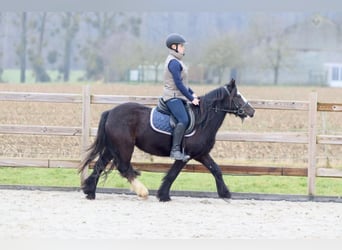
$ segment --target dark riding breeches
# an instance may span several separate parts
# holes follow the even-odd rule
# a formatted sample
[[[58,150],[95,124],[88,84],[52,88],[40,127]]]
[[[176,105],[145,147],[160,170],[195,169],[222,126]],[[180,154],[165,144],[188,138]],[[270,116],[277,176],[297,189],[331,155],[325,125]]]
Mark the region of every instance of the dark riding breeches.
[[[189,119],[188,114],[184,105],[185,105],[182,99],[174,98],[167,101],[166,104],[170,111],[177,120],[177,123],[182,123],[186,128],[189,124]]]

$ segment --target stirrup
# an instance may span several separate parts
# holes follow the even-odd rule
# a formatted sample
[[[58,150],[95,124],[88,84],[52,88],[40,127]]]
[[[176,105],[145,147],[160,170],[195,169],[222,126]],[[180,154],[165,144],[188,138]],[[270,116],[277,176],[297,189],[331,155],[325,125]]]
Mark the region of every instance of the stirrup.
[[[171,158],[175,160],[182,160],[184,162],[188,161],[190,158],[190,156],[185,154],[180,151],[171,151],[170,155],[170,159]]]

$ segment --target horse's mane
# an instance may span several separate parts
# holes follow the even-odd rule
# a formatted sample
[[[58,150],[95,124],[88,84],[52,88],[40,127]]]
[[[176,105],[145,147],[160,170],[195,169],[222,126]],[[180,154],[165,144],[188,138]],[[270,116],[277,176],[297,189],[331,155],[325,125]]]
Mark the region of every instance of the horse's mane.
[[[218,103],[227,97],[227,91],[223,88],[225,87],[220,87],[218,88],[213,90],[207,93],[203,96],[200,96],[200,109],[194,109],[198,111],[196,113],[195,111],[196,117],[196,124],[202,127],[206,126],[207,121],[211,120],[215,114],[215,113],[210,111],[210,110],[215,108],[215,106],[219,108]]]

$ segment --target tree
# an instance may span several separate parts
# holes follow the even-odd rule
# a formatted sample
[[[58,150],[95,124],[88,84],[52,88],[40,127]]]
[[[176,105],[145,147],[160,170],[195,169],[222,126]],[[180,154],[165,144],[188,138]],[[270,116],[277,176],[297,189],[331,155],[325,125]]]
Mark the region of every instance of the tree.
[[[0,62],[1,60],[0,69],[0,82],[4,81],[3,80],[2,78],[3,70],[3,66],[4,68],[2,57],[3,59],[3,53],[4,49],[5,48],[1,47],[0,54]],[[4,22],[3,13],[0,13],[0,27],[3,33],[1,35],[0,34],[1,40],[4,39],[5,34],[4,27]]]
[[[286,63],[286,59],[290,58],[292,53],[291,53],[289,48],[287,45],[284,35],[280,34],[280,35],[273,37],[273,39],[265,43],[264,51],[268,62],[269,67],[272,69],[273,73],[273,83],[274,85],[278,85],[279,77],[279,72],[281,67],[285,68],[290,66]]]
[[[128,33],[138,38],[140,29],[140,17],[132,17],[122,13],[104,12],[96,12],[94,13],[86,13],[84,16],[86,22],[93,30],[94,35],[90,37],[81,51],[81,53],[85,61],[86,67],[86,77],[89,79],[101,80],[105,82],[115,79],[119,79],[123,77],[122,68],[123,64],[130,62],[126,59],[131,57],[134,53],[127,50],[123,47],[123,51],[118,49],[122,43],[124,47],[123,41]],[[120,57],[112,58],[120,53],[126,53],[125,57]],[[118,67],[113,68],[113,64]],[[132,55],[127,55],[128,52]]]
[[[204,60],[203,58],[203,63],[207,64],[209,69],[211,69],[214,75],[216,75],[218,79],[218,83],[221,83],[223,79],[223,76],[227,69],[237,68],[242,65],[241,54],[241,49],[239,45],[236,41],[238,40],[233,38],[233,36],[227,35],[225,37],[219,38],[209,45],[206,50]]]
[[[30,32],[31,42],[32,47],[28,50],[29,58],[32,64],[32,68],[34,72],[36,82],[46,82],[50,81],[50,77],[47,73],[45,68],[45,64],[43,56],[43,49],[45,46],[45,33],[47,18],[47,12],[39,13],[33,15],[31,23],[29,27],[32,32]],[[38,36],[37,34],[38,39],[36,39],[33,31],[38,31]]]
[[[258,67],[264,70],[270,69],[273,73],[273,84],[277,85],[279,81],[279,72],[281,68],[289,68],[292,66],[287,62],[293,58],[293,54],[290,49],[287,39],[288,34],[288,30],[286,28],[287,23],[282,20],[279,16],[275,15],[257,15],[251,18],[250,32],[250,36],[249,41],[253,44],[250,46],[250,50],[253,51],[253,57],[250,53],[249,57],[252,62],[254,59],[254,64]]]
[[[140,73],[139,75],[140,77],[139,81],[144,82],[145,80],[145,68],[148,67],[152,67],[154,72],[154,81],[156,84],[159,80],[158,78],[160,65],[164,63],[165,58],[167,50],[163,48],[161,49],[157,49],[159,48],[148,43],[145,43],[139,42],[136,49],[137,53],[136,52],[137,60],[137,64],[140,68]]]
[[[21,24],[20,22],[21,30],[20,34],[21,40],[17,47],[17,53],[19,57],[20,71],[21,78],[21,82],[26,82],[26,71],[27,65],[31,66],[34,73],[36,82],[43,82],[50,81],[50,78],[46,71],[45,67],[46,67],[45,63],[43,50],[47,43],[45,40],[45,35],[47,19],[47,12],[39,13],[31,13],[29,14],[25,12],[20,15],[21,19]],[[13,21],[14,25],[19,26],[17,15],[13,15]]]
[[[70,73],[70,67],[72,51],[72,44],[74,39],[76,35],[79,30],[79,16],[80,15],[69,12],[67,12],[62,15],[62,27],[65,32],[64,41],[64,45],[63,64],[62,69],[64,82],[65,82],[69,81]]]
[[[27,37],[27,13],[25,12],[24,11],[21,15],[21,41],[19,49],[20,63],[20,81],[21,83],[25,83],[26,79],[26,55]]]

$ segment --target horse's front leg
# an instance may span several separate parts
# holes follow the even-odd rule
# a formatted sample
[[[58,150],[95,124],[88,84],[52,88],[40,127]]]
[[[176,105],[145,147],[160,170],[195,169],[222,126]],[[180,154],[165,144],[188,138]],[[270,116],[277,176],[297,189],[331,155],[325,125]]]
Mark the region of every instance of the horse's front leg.
[[[169,201],[171,200],[170,195],[170,189],[173,183],[179,174],[181,170],[182,170],[186,163],[181,160],[176,160],[168,172],[163,179],[162,183],[157,193],[157,197],[159,200],[160,201],[164,202]]]
[[[216,183],[217,190],[219,197],[224,198],[231,198],[231,194],[227,186],[224,181],[222,176],[222,172],[220,168],[215,162],[209,154],[205,155],[195,159],[196,160],[203,164],[211,173],[214,176]]]

